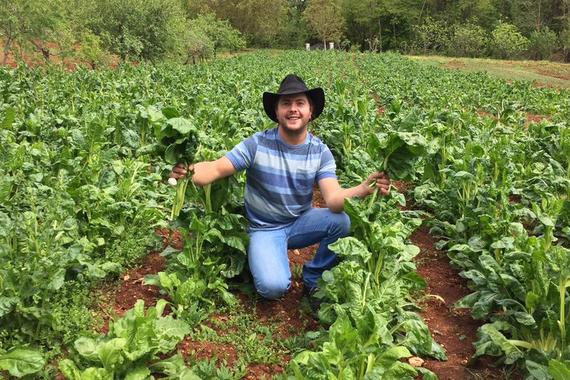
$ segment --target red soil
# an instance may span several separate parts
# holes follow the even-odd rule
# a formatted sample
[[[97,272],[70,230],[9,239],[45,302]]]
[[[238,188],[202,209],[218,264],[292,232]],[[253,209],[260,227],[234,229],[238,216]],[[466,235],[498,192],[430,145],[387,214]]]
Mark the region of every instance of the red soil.
[[[538,123],[542,121],[543,120],[550,120],[550,117],[545,115],[541,115],[529,113],[526,113],[526,118],[525,127],[528,127],[529,124],[534,123]]]
[[[232,367],[236,362],[238,358],[235,348],[231,344],[218,343],[203,341],[194,341],[187,337],[177,346],[185,359],[191,356],[197,361],[204,360],[210,360],[215,357],[219,361],[224,362],[228,367]]]
[[[549,69],[542,68],[538,68],[537,67],[536,72],[542,75],[543,75],[560,79],[565,80],[570,80],[570,69],[565,71],[561,70],[560,71]]]

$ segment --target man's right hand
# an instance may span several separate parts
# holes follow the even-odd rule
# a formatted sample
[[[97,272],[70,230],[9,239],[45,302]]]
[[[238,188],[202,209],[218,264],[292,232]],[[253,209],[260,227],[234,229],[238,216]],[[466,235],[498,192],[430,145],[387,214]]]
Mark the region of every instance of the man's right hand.
[[[193,165],[187,165],[182,162],[180,162],[174,166],[171,172],[169,177],[172,178],[179,179],[185,177],[189,172],[193,171]]]
[[[179,163],[173,167],[170,177],[177,180],[186,176],[192,171],[192,182],[197,186],[205,186],[221,178],[234,174],[236,170],[228,158],[224,156],[217,160],[213,161],[206,161],[194,163],[186,166],[184,163]]]

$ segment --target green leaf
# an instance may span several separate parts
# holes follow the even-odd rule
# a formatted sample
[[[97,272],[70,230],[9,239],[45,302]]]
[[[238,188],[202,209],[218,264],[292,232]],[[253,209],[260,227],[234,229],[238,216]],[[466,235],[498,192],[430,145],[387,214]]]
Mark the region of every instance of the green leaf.
[[[5,110],[5,115],[0,126],[4,129],[11,129],[12,125],[15,120],[15,117],[16,113],[14,108],[10,107]]]
[[[570,361],[565,361],[563,362],[553,359],[548,362],[548,373],[552,376],[554,380],[566,380],[570,379]]]
[[[129,369],[129,373],[125,376],[125,380],[144,380],[148,379],[151,374],[151,371],[145,366],[141,366],[133,369]]]
[[[51,290],[56,290],[60,289],[63,285],[65,281],[65,268],[61,268],[51,275],[51,281],[47,284],[47,288]]]
[[[407,363],[402,362],[398,361],[393,363],[385,373],[382,377],[383,380],[405,380],[409,379],[410,380],[414,379],[417,374],[417,370],[413,367]]]
[[[59,362],[59,368],[62,373],[65,377],[66,379],[71,380],[82,380],[81,372],[74,362],[69,359],[64,359]]]
[[[42,355],[39,351],[27,349],[17,349],[0,355],[0,369],[8,371],[13,376],[20,377],[38,372],[43,368],[45,361]]]
[[[6,315],[12,311],[14,306],[19,302],[19,298],[15,297],[0,297],[0,318]]]
[[[165,352],[174,349],[177,343],[190,333],[191,327],[184,321],[172,318],[171,316],[166,316],[168,317],[161,318],[156,321],[156,332],[160,343],[158,348],[159,352]]]
[[[421,367],[417,368],[416,368],[420,373],[421,374],[423,379],[426,380],[438,380],[438,379],[437,375],[428,369]]]
[[[122,354],[123,350],[127,344],[127,340],[123,338],[115,338],[106,342],[102,342],[98,344],[96,351],[99,358],[105,369],[110,372],[114,372],[124,361]]]
[[[489,337],[493,343],[503,351],[506,357],[505,363],[509,364],[513,364],[518,360],[524,357],[524,352],[522,351],[514,344],[503,335],[495,326],[503,326],[497,323],[483,325],[480,329],[481,333]],[[480,356],[479,347],[476,352],[476,356]]]
[[[185,118],[181,117],[177,117],[168,120],[167,123],[169,125],[175,130],[179,132],[180,134],[185,135],[189,134],[191,132],[196,132],[196,128],[193,123],[189,120]]]
[[[96,340],[91,338],[85,337],[80,337],[74,342],[74,346],[80,355],[86,358],[94,361],[98,359],[97,350],[97,344]]]
[[[522,324],[522,325],[531,326],[536,324],[536,322],[532,315],[528,313],[524,312],[520,311],[522,312],[516,312],[515,311],[514,316],[517,321],[518,322]]]
[[[411,355],[410,351],[406,347],[402,346],[395,346],[389,348],[382,353],[378,358],[378,362],[384,366],[385,368],[389,368],[393,363],[400,360],[400,359],[410,357]]]
[[[114,380],[115,378],[114,374],[112,372],[108,372],[106,369],[102,368],[89,367],[82,374],[81,380]]]
[[[547,379],[551,378],[551,377],[548,372],[548,367],[542,364],[540,364],[530,360],[526,360],[525,362],[525,366],[527,370],[532,376],[533,379],[540,380]]]
[[[329,249],[336,253],[341,257],[354,258],[358,258],[363,264],[367,262],[372,257],[372,253],[370,253],[365,245],[359,240],[353,237],[346,237],[344,238],[338,239],[335,243],[329,244]]]
[[[195,374],[192,370],[186,367],[184,360],[179,352],[177,354],[169,358],[159,362],[152,364],[150,368],[155,372],[163,373],[170,376],[167,378],[182,380],[202,380],[199,376]]]

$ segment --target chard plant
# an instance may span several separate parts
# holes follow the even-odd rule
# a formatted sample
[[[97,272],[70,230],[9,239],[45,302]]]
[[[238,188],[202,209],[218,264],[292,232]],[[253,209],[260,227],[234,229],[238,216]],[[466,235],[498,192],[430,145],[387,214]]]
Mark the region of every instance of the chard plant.
[[[148,378],[153,374],[160,374],[170,379],[179,378],[195,378],[190,369],[185,366],[182,357],[178,354],[166,359],[160,359],[165,355],[172,352],[176,346],[191,330],[190,326],[183,321],[174,319],[171,315],[164,315],[167,304],[166,300],[159,300],[155,306],[144,310],[144,301],[138,300],[134,308],[128,311],[123,318],[110,322],[108,335],[97,338],[81,337],[75,341],[74,348],[82,359],[75,362],[70,359],[60,360],[59,367],[66,379],[75,380],[106,378],[111,379],[123,378],[128,379],[139,379]],[[86,368],[82,366],[81,362],[89,363]]]
[[[427,142],[423,136],[414,132],[390,132],[385,133],[383,132],[370,135],[367,146],[367,150],[370,156],[376,159],[379,164],[377,170],[388,174],[391,180],[404,180],[409,181],[414,179],[416,174],[416,164],[427,152]],[[378,190],[376,189],[370,199],[369,206],[375,202],[377,196]]]
[[[186,166],[190,163],[194,162],[195,155],[199,147],[198,129],[190,117],[185,118],[177,116],[168,119],[163,123],[155,126],[155,136],[163,149],[163,156],[166,162],[172,165],[182,162]],[[178,180],[170,179],[169,183],[176,186],[176,193],[171,212],[170,219],[175,220],[179,215],[184,205],[185,197],[188,184],[190,178],[182,178]],[[175,111],[166,109],[162,111],[167,113]]]

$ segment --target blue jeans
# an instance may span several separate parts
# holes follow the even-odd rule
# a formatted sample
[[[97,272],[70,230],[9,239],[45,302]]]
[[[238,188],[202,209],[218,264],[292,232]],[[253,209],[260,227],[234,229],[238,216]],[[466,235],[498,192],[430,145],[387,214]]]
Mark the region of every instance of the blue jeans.
[[[320,242],[320,245],[313,260],[306,263],[303,268],[303,281],[305,286],[314,287],[324,271],[333,267],[338,261],[336,254],[329,249],[328,245],[340,238],[348,235],[350,228],[350,219],[346,213],[333,213],[327,208],[312,208],[300,216],[296,221],[279,229],[269,230],[257,230],[249,232],[250,240],[248,250],[248,257],[249,265],[257,292],[264,298],[277,299],[287,292],[291,285],[291,275],[287,253],[288,249],[302,248]]]

